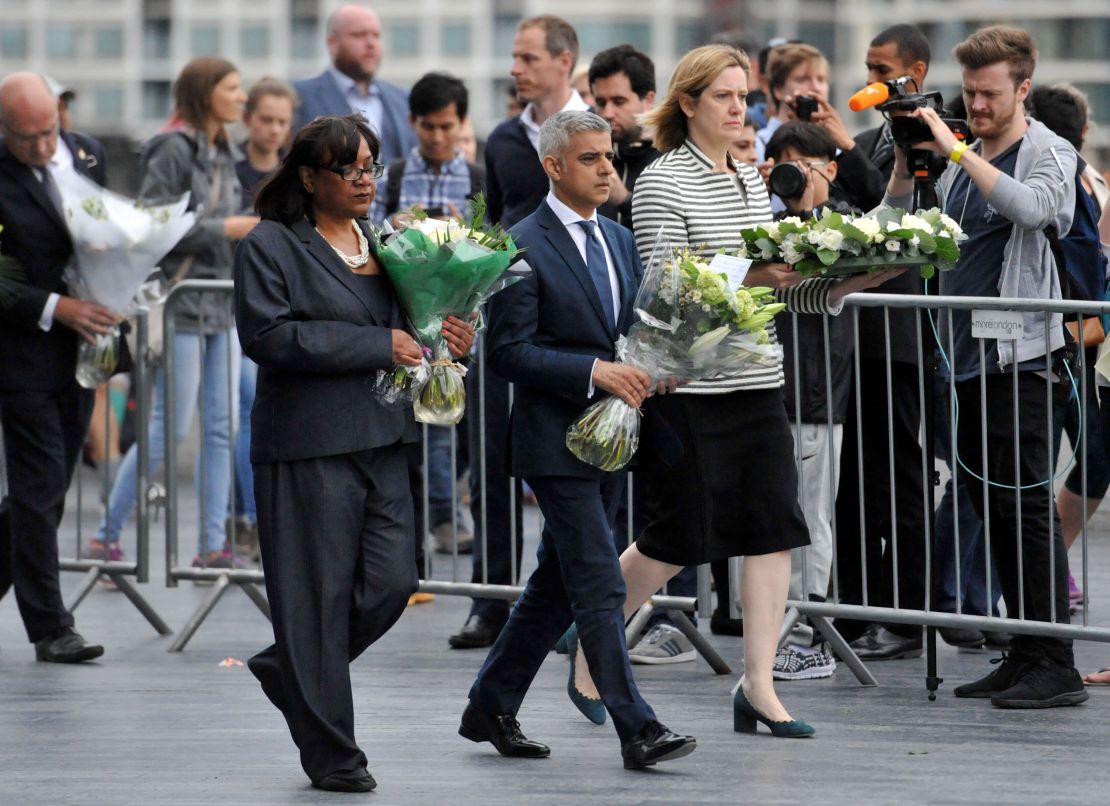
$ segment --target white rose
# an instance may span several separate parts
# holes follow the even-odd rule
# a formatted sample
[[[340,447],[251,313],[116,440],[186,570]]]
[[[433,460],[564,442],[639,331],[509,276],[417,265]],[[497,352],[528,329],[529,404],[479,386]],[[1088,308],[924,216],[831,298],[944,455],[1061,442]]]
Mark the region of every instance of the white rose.
[[[872,241],[880,234],[881,227],[876,219],[866,217],[862,217],[851,222],[853,226],[865,235]]]
[[[777,243],[781,241],[782,237],[779,224],[777,222],[767,225],[765,228],[769,238]]]
[[[809,243],[816,246],[819,242],[821,235],[820,233],[814,230],[809,230],[805,235],[806,239]]]
[[[900,222],[891,221],[886,224],[886,232],[893,232],[898,230],[902,228]]]
[[[803,222],[798,216],[788,216],[780,220],[780,223],[789,223],[797,226],[801,226]]]
[[[790,242],[784,242],[782,252],[784,262],[792,265],[798,263],[804,258],[804,254],[797,249],[794,243]]]
[[[888,252],[897,253],[900,249],[900,242],[896,239],[890,239],[885,242],[885,247]]]
[[[946,214],[942,213],[940,215],[940,222],[948,231],[953,232],[962,231],[961,228],[957,222]]]
[[[912,246],[916,247],[920,245],[920,240],[919,236],[915,234],[910,240],[909,243]]]
[[[931,233],[933,229],[929,222],[918,216],[910,214],[904,214],[901,221],[901,227],[905,229],[911,229]]]
[[[840,232],[832,229],[828,229],[821,233],[818,244],[822,248],[835,251],[839,251],[842,247],[844,239],[844,235]]]

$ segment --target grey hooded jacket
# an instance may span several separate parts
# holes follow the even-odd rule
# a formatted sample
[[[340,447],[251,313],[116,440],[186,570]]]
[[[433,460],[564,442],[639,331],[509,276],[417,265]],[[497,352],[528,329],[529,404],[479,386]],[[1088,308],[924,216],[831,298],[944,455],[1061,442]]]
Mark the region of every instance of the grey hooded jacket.
[[[1078,156],[1071,145],[1034,119],[1026,118],[1029,127],[1019,146],[1014,176],[1000,175],[986,201],[1014,225],[1003,255],[1003,264],[998,289],[1000,298],[1056,300],[1061,298],[1061,289],[1053,255],[1044,228],[1053,223],[1061,237],[1070,230],[1075,206],[1075,178]],[[1014,357],[1013,342],[1002,340],[998,344],[1000,366],[1045,356],[1045,316],[1040,313],[1025,313],[1024,332]],[[1050,318],[1050,348],[1054,351],[1064,345],[1062,315],[1053,313]],[[951,163],[940,178],[938,189],[942,199],[946,198],[959,167]],[[893,197],[887,193],[883,206],[909,208],[910,195]],[[950,209],[946,212],[959,222],[961,211]],[[981,142],[970,147],[981,154]],[[940,291],[944,294],[944,278],[942,273]]]

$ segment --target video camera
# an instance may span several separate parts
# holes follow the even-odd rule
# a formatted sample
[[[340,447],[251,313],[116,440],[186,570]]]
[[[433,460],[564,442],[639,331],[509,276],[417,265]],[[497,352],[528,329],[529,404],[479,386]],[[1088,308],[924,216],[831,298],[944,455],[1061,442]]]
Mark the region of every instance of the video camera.
[[[970,139],[971,133],[966,121],[951,117],[943,107],[943,96],[938,92],[921,93],[915,80],[909,75],[888,81],[872,83],[852,96],[848,107],[856,113],[875,106],[889,123],[892,140],[906,152],[909,169],[915,180],[914,208],[937,206],[935,188],[935,182],[947,167],[947,159],[928,150],[913,149],[913,145],[934,140],[932,131],[924,120],[910,115],[917,108],[935,109],[943,122],[959,141],[966,142]],[[908,88],[912,83],[914,92],[910,92]]]

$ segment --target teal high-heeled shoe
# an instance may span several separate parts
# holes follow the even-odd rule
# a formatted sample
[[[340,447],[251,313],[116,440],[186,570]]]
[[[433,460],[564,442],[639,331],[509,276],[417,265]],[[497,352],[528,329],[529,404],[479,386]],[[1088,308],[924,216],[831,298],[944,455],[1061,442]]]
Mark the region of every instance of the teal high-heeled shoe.
[[[566,655],[568,652],[568,641],[572,636],[577,637],[577,630],[576,625],[572,623],[571,627],[559,638],[554,648],[555,654]]]
[[[599,699],[589,697],[578,690],[575,684],[576,659],[578,647],[578,638],[576,626],[572,625],[564,637],[567,638],[567,647],[569,658],[569,674],[567,686],[567,692],[572,702],[581,713],[594,724],[603,725],[606,721],[606,712],[603,702]]]
[[[742,686],[738,686],[734,698],[733,708],[734,712],[734,731],[738,732],[755,733],[757,728],[757,722],[761,722],[769,728],[773,736],[781,738],[807,738],[815,735],[815,728],[802,720],[772,721],[755,709],[744,693]]]

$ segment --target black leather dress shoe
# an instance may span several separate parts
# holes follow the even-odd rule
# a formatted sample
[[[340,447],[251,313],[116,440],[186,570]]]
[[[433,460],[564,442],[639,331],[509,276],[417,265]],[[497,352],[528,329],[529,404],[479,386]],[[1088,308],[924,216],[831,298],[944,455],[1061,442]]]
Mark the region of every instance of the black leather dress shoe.
[[[376,786],[376,781],[368,771],[366,767],[360,767],[353,770],[333,773],[312,782],[313,787],[323,790],[341,792],[368,792],[374,790]]]
[[[471,615],[458,633],[449,637],[449,643],[452,648],[478,648],[489,647],[494,643],[500,632],[500,627],[477,615]]]
[[[491,742],[502,756],[524,758],[543,758],[550,756],[550,748],[541,743],[529,740],[523,734],[515,717],[509,714],[493,716],[481,712],[472,705],[468,705],[463,714],[458,734],[474,742]]]
[[[676,734],[657,721],[652,721],[647,724],[636,737],[622,745],[622,754],[625,769],[639,769],[651,766],[659,762],[680,758],[693,752],[696,748],[696,739],[691,736]]]
[[[915,637],[903,637],[894,633],[880,625],[872,624],[864,634],[849,644],[861,660],[868,661],[914,658],[921,657],[923,650],[923,642],[919,631]]]
[[[84,638],[71,627],[64,627],[52,636],[40,640],[35,643],[35,654],[38,661],[58,663],[76,663],[91,660],[101,656],[104,652],[103,646],[87,643]]]
[[[944,642],[952,646],[966,648],[978,648],[983,646],[985,639],[983,633],[979,630],[954,627],[939,627],[938,633]]]

